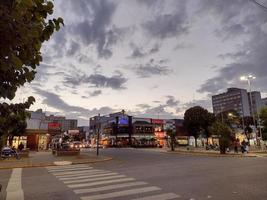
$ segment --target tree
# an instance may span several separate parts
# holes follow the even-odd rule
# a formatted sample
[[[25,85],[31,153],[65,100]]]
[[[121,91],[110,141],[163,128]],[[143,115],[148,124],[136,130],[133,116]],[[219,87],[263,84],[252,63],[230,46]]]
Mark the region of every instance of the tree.
[[[12,100],[15,96],[17,89],[24,84],[33,80],[36,72],[36,68],[42,60],[41,52],[40,50],[43,42],[48,40],[55,30],[58,31],[63,23],[63,18],[46,19],[53,13],[53,3],[49,0],[4,0],[0,2],[0,82],[0,98]],[[27,102],[23,103],[14,104],[0,103],[0,137],[2,140],[1,144],[6,141],[6,137],[9,137],[11,142],[14,135],[24,133],[26,126],[27,110],[34,101],[35,101],[33,97],[29,97]]]
[[[263,126],[262,133],[262,139],[266,141],[267,139],[267,109],[265,106],[262,110],[261,108],[260,115],[261,125]]]
[[[199,106],[194,106],[196,107],[192,107],[187,110],[186,111],[184,115],[184,126],[190,135],[194,136],[195,138],[195,143],[197,147],[197,139],[202,132],[207,138],[210,137],[211,134],[208,128],[215,120],[215,118],[213,114],[209,112],[205,109]]]
[[[40,50],[43,42],[48,40],[55,30],[60,30],[60,24],[63,24],[63,18],[45,20],[47,17],[53,13],[53,4],[51,1],[41,0],[5,0],[0,2],[0,47],[0,98],[14,99],[17,88],[23,85],[27,82],[31,82],[34,78],[36,72],[36,68],[42,60],[42,58]]]
[[[171,129],[167,129],[166,132],[167,136],[171,137],[170,138],[171,151],[174,151],[175,150],[176,136],[176,132],[175,131]]]
[[[219,121],[215,121],[209,128],[210,132],[212,132],[214,134],[219,136],[220,153],[223,154],[227,153],[226,152],[226,148],[228,148],[233,140],[234,140],[234,138],[232,130],[226,123],[223,123]]]
[[[27,101],[25,103],[11,104],[4,103],[0,104],[0,137],[1,141],[0,146],[3,146],[6,142],[8,137],[9,141],[9,145],[12,146],[12,143],[14,136],[19,136],[24,134],[27,126],[26,122],[27,116],[28,118],[30,114],[26,111],[33,103],[35,101],[33,97],[29,97]]]
[[[225,123],[233,129],[237,126],[240,126],[240,117],[238,113],[236,112],[238,111],[232,110],[229,110],[221,112],[216,115],[216,120]]]

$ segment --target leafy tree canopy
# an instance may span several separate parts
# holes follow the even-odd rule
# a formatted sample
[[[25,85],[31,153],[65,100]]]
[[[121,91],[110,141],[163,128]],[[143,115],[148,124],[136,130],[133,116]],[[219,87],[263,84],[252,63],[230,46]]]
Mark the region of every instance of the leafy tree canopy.
[[[214,115],[207,110],[199,106],[194,106],[196,107],[192,107],[187,110],[186,111],[184,115],[184,125],[190,135],[193,135],[196,139],[204,130],[204,134],[208,137],[209,136],[209,132],[208,128],[215,120],[215,119]]]
[[[26,122],[27,116],[28,118],[30,114],[26,111],[34,102],[35,101],[33,97],[29,97],[27,101],[25,103],[11,104],[4,103],[0,104],[0,137],[2,140],[2,142],[5,142],[7,137],[10,137],[11,141],[13,138],[13,136],[18,136],[24,134],[27,126]]]
[[[263,139],[262,137],[263,140],[267,140],[267,108],[265,108],[267,107],[263,108],[260,112],[261,125],[263,126],[262,135]]]
[[[42,60],[40,49],[43,42],[48,40],[55,30],[59,30],[61,23],[63,26],[63,19],[61,18],[47,20],[47,17],[53,13],[53,3],[48,0],[2,0],[0,3],[0,74],[0,98],[14,99],[17,88],[23,85],[27,82],[31,82],[34,78],[36,72],[36,68]]]

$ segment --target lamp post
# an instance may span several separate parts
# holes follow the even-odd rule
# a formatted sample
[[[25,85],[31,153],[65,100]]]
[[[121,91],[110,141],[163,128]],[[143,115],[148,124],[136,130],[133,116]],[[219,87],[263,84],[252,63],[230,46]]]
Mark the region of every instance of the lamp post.
[[[249,87],[249,91],[250,105],[250,111],[252,116],[255,129],[256,134],[256,138],[257,142],[258,140],[256,129],[256,123],[254,115],[253,105],[252,98],[251,83],[252,80],[256,79],[256,77],[250,74],[250,75],[245,76],[241,76],[240,79],[242,81],[247,81]],[[260,138],[261,136],[261,127],[259,126]],[[258,118],[258,124],[259,122],[259,117],[257,114]],[[256,113],[258,114],[258,112],[256,109]]]

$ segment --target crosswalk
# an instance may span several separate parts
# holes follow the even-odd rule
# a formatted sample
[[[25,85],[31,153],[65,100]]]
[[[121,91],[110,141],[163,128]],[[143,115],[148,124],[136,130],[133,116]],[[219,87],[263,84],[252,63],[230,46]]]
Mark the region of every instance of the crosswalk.
[[[47,167],[48,172],[54,175],[68,187],[73,190],[73,192],[79,196],[81,200],[112,200],[116,199],[131,200],[170,200],[179,199],[181,196],[174,193],[168,193],[164,192],[160,187],[150,185],[146,182],[136,180],[136,179],[119,173],[106,170],[95,169],[89,165],[83,164],[78,165],[56,166]]]

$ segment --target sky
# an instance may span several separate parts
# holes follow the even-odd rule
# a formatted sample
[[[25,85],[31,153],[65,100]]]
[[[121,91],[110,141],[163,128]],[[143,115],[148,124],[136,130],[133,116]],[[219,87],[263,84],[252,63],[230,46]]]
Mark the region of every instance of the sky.
[[[240,81],[240,76],[250,74],[257,77],[252,83],[252,89],[261,91],[264,98],[267,93],[267,39],[267,11],[250,0],[87,0],[54,0],[54,17],[63,17],[65,25],[60,31],[55,33],[48,42],[44,43],[42,47],[43,61],[37,70],[37,74],[34,81],[20,88],[14,101],[22,101],[32,94],[36,99],[36,103],[30,108],[34,110],[41,108],[48,114],[64,115],[68,118],[78,119],[78,125],[88,125],[88,118],[98,114],[102,115],[119,111],[123,109],[129,114],[141,117],[166,118],[183,118],[184,111],[195,104],[212,111],[211,96],[224,91],[229,87],[248,88],[247,83]],[[267,6],[267,0],[256,0],[261,4]]]

